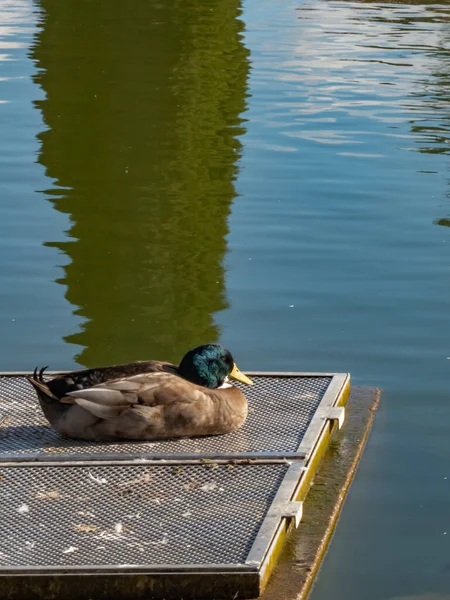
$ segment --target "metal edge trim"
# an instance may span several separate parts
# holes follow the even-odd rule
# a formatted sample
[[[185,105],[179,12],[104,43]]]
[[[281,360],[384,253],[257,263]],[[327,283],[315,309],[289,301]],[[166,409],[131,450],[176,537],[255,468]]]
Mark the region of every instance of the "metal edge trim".
[[[254,565],[260,568],[265,556],[270,550],[273,539],[281,519],[283,522],[282,511],[283,507],[289,502],[298,483],[305,469],[305,461],[292,465],[287,471],[265,516],[262,522],[246,559],[246,564]]]
[[[345,404],[348,399],[350,390],[350,378],[348,374],[338,374],[333,379],[324,395],[311,421],[299,447],[299,452],[308,435],[308,444],[304,462],[297,462],[289,468],[265,517],[247,557],[246,563],[261,566],[267,555],[271,553],[273,547],[276,542],[275,537],[279,528],[287,521],[281,515],[280,508],[291,500],[299,500],[299,495],[296,491],[306,479],[311,479],[314,474],[309,472],[315,457],[315,452],[325,432],[328,421],[326,415],[330,407]],[[320,456],[325,452],[325,447]],[[331,429],[334,431],[334,424]]]
[[[326,423],[328,416],[329,409],[335,406],[339,406],[339,399],[346,385],[349,385],[350,379],[350,374],[336,374],[333,378],[317,408],[305,433],[297,450],[300,453],[304,453],[307,461],[311,454],[323,427]]]
[[[321,432],[308,461],[308,467],[302,472],[299,480],[292,497],[292,501],[300,501],[305,499],[309,491],[312,482],[322,459],[337,428],[337,421],[329,422],[325,421]],[[282,518],[275,533],[264,558],[260,565],[260,594],[266,585],[281,552],[286,538],[292,527],[292,519]],[[345,406],[350,395],[350,377],[347,377],[333,406]],[[290,468],[299,467],[297,464]]]
[[[243,563],[229,564],[211,563],[213,564],[202,564],[156,565],[152,564],[144,565],[123,565],[119,564],[115,565],[56,565],[4,567],[0,565],[0,577],[6,575],[20,575],[34,573],[41,575],[62,574],[80,574],[84,573],[111,574],[130,574],[143,573],[147,574],[158,573],[187,573],[191,572],[202,573],[219,573],[223,572],[248,573],[253,573],[258,571],[257,567]]]
[[[292,461],[303,460],[305,456],[301,453],[284,452],[270,453],[263,452],[259,453],[226,454],[222,455],[212,454],[204,454],[195,458],[190,455],[177,454],[151,455],[147,458],[143,455],[106,455],[104,460],[101,454],[86,455],[80,460],[78,455],[70,454],[64,456],[20,455],[14,454],[10,455],[4,454],[0,456],[0,468],[29,467],[78,467],[137,466],[156,466],[191,465],[209,466],[233,464],[233,465],[288,464]],[[112,459],[108,459],[108,456],[116,456]]]
[[[299,377],[330,378],[334,377],[338,375],[346,375],[346,373],[338,373],[316,372],[284,372],[270,371],[246,371],[246,374],[257,377]]]
[[[33,373],[28,371],[7,371],[3,372],[0,372],[0,377],[21,377],[23,378],[32,376]],[[45,374],[48,375],[59,375],[64,373],[68,373],[70,371],[47,371],[46,369]]]

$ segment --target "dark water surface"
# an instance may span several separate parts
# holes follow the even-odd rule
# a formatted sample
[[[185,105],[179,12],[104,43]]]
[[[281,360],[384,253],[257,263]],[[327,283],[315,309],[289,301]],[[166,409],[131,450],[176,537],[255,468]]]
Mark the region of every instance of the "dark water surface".
[[[185,350],[203,341],[220,339],[233,350],[243,369],[351,371],[354,383],[381,386],[385,391],[383,405],[313,595],[312,600],[447,599],[450,595],[450,4],[412,1],[402,3],[244,0],[137,2],[86,0],[2,0],[0,10],[0,369],[31,369],[38,363],[59,369],[144,358],[178,360]]]

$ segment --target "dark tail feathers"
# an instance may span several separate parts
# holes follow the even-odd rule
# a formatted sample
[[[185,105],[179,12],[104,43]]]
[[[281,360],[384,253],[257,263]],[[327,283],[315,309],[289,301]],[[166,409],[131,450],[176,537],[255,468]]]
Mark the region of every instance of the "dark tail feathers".
[[[45,384],[45,382],[43,378],[43,375],[46,369],[48,369],[48,366],[45,366],[38,371],[38,367],[36,367],[33,373],[33,377],[34,381],[37,381]]]
[[[38,370],[37,366],[34,371],[32,376],[26,378],[33,386],[38,393],[40,392],[49,398],[59,401],[59,399],[53,394],[43,378],[44,373],[48,366],[46,366]]]

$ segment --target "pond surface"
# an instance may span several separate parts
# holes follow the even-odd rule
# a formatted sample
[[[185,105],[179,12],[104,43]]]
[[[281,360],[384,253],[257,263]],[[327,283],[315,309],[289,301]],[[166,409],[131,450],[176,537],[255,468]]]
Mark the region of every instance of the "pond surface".
[[[220,340],[233,351],[242,369],[351,372],[353,383],[384,388],[382,407],[311,600],[449,599],[450,585],[450,4],[425,2],[368,2],[235,0],[152,2],[81,0],[3,0],[0,6],[0,359],[1,370],[29,370],[42,363],[58,369],[150,358],[178,360],[187,349],[207,340]]]

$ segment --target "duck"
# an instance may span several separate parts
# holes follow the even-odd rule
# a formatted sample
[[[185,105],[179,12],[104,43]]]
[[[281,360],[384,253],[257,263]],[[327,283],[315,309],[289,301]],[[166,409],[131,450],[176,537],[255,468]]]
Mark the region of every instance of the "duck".
[[[95,441],[142,440],[157,440],[226,434],[240,428],[247,418],[248,406],[246,398],[242,391],[231,384],[230,379],[252,386],[252,381],[238,369],[230,351],[219,344],[205,344],[188,351],[178,366],[167,362],[151,360],[76,371],[60,375],[48,380],[43,377],[47,367],[34,371],[33,375],[27,378],[36,392],[42,410],[50,425],[63,437]]]

